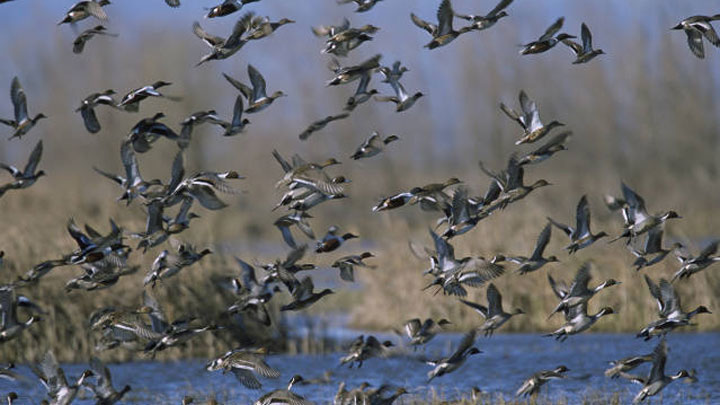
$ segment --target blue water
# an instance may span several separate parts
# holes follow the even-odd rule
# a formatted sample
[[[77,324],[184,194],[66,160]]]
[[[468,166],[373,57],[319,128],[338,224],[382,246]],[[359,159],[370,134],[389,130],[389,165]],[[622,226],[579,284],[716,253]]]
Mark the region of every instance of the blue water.
[[[554,400],[566,399],[570,403],[577,403],[585,396],[599,394],[607,398],[614,392],[619,392],[622,403],[629,403],[641,387],[621,379],[612,380],[603,376],[608,361],[651,351],[657,341],[644,342],[626,334],[589,334],[570,337],[564,344],[533,334],[497,335],[489,339],[480,337],[475,344],[484,352],[470,358],[462,368],[451,374],[436,379],[429,385],[425,384],[426,374],[431,368],[416,359],[423,353],[431,358],[444,355],[459,338],[458,334],[439,335],[424,351],[400,350],[404,353],[384,359],[370,359],[360,369],[338,368],[339,353],[320,355],[270,355],[267,360],[270,365],[282,371],[282,376],[275,380],[261,378],[263,390],[250,391],[238,383],[232,375],[204,371],[205,359],[164,363],[158,362],[135,362],[109,365],[116,389],[128,384],[133,387],[125,402],[152,404],[178,404],[185,395],[193,395],[198,402],[213,397],[223,404],[248,404],[260,397],[263,393],[284,386],[292,375],[300,374],[307,378],[318,378],[326,370],[332,371],[332,383],[323,385],[298,386],[294,391],[318,403],[331,403],[340,381],[345,381],[350,388],[367,381],[375,386],[385,383],[403,386],[411,393],[405,400],[429,398],[433,391],[448,399],[467,397],[471,387],[476,386],[496,398],[499,394],[509,400],[526,377],[538,370],[551,369],[561,364],[569,367],[568,379],[552,381],[543,387],[542,397]],[[697,370],[699,383],[674,382],[662,392],[662,404],[720,404],[720,333],[672,334],[668,339],[669,355],[665,373],[672,374],[683,368]],[[18,366],[19,372],[27,377],[27,382],[19,384],[0,379],[0,394],[14,389],[21,397],[18,404],[39,403],[46,393],[26,366]],[[66,374],[72,378],[80,374],[85,366],[81,364],[65,364]],[[346,330],[340,334],[350,338],[361,332]],[[649,364],[635,370],[639,374],[648,373]],[[379,334],[378,338],[399,340],[396,336]],[[78,399],[76,403],[93,403],[88,399]]]

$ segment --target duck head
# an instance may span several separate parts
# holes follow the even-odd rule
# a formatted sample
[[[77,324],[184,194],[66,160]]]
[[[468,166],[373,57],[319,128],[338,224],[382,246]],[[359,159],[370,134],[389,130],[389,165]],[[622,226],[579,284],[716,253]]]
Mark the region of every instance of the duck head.
[[[151,86],[155,89],[161,88],[162,87],[171,85],[173,83],[160,80],[161,81],[157,81]]]
[[[577,37],[566,33],[562,33],[558,35],[557,34],[556,38],[559,42],[560,41],[567,39],[573,39]]]
[[[683,29],[683,27],[682,23],[680,23],[675,26],[671,27],[671,30],[679,30]]]
[[[712,314],[712,313],[707,307],[703,306],[700,306],[694,310],[695,314],[703,313]]]
[[[563,365],[559,365],[554,371],[557,373],[563,373],[569,371],[569,369],[565,366]]]
[[[343,241],[344,240],[347,240],[355,238],[358,238],[358,236],[351,233],[347,233],[342,236]]]

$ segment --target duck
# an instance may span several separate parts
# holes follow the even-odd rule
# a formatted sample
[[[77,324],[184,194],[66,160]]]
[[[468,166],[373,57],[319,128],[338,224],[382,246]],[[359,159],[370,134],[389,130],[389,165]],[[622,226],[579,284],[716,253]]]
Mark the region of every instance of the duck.
[[[414,318],[405,322],[403,328],[404,334],[410,339],[409,343],[415,351],[418,346],[422,346],[426,344],[435,337],[440,330],[451,324],[451,322],[444,318],[437,321],[437,322],[431,318],[428,318],[422,321],[418,318]],[[403,334],[397,331],[395,332],[402,335]]]
[[[126,140],[121,145],[121,159],[125,173],[125,177],[119,175],[115,175],[93,166],[94,171],[118,184],[124,189],[123,193],[118,199],[118,201],[125,200],[128,206],[135,198],[144,197],[151,187],[163,184],[159,179],[155,179],[148,181],[143,180],[140,173],[137,158],[130,142]]]
[[[673,276],[672,280],[673,282],[679,279],[686,279],[712,265],[713,263],[720,262],[720,256],[716,255],[720,241],[720,240],[712,240],[697,256],[693,257],[682,253],[677,248],[675,251],[677,259],[681,263],[681,267]]]
[[[326,40],[325,47],[321,52],[342,56],[346,56],[352,50],[358,47],[364,43],[373,40],[372,34],[376,33],[380,29],[378,27],[368,24],[358,28],[347,28],[342,30],[338,30]]]
[[[150,85],[144,86],[133,90],[124,95],[121,100],[116,106],[130,112],[138,112],[140,102],[150,97],[161,97],[173,99],[164,95],[157,90],[161,88],[172,85],[172,83],[160,80]]]
[[[1,367],[0,368],[0,378],[5,379],[12,382],[24,378],[19,374],[14,371],[12,371],[15,367],[14,363],[10,362],[7,366]]]
[[[288,384],[287,389],[277,389],[262,396],[253,404],[258,405],[290,404],[295,405],[311,405],[312,403],[301,396],[291,391],[293,385],[302,381],[303,381],[303,377],[296,374],[291,379]]]
[[[473,330],[465,334],[464,334],[454,352],[448,357],[433,361],[426,361],[426,364],[433,366],[433,370],[429,371],[427,375],[428,379],[426,383],[430,383],[434,378],[439,377],[452,372],[460,368],[469,357],[483,352],[473,346],[476,335],[475,330]]]
[[[335,226],[331,226],[328,230],[327,234],[317,243],[316,250],[315,248],[316,253],[326,253],[331,252],[339,248],[346,241],[351,239],[358,238],[358,236],[351,233],[346,233],[341,236],[337,235],[339,229]]]
[[[566,323],[560,328],[550,334],[542,335],[545,337],[555,337],[556,340],[563,342],[571,335],[580,333],[588,329],[599,319],[606,315],[613,314],[614,310],[610,307],[604,307],[597,313],[593,315],[588,315],[587,310],[587,302],[563,309],[565,316]]]
[[[699,314],[705,313],[712,314],[705,306],[698,306],[695,310],[685,313],[682,308],[680,298],[671,283],[666,280],[661,278],[658,285],[653,282],[647,275],[643,275],[651,294],[657,303],[659,319],[652,322],[638,333],[636,337],[643,337],[646,341],[657,335],[665,335],[676,328],[689,325],[692,318]]]
[[[251,3],[261,1],[259,0],[224,0],[222,3],[209,9],[209,11],[205,18],[213,18],[226,16],[240,10],[245,5]]]
[[[537,149],[525,155],[518,160],[518,165],[536,164],[545,161],[556,153],[563,150],[567,150],[567,149],[564,143],[572,136],[572,131],[565,131],[556,135],[555,135],[543,145]]]
[[[358,147],[351,157],[351,159],[356,160],[375,156],[381,153],[385,148],[385,146],[400,139],[397,135],[390,135],[384,138],[376,131],[373,131],[371,135]]]
[[[601,238],[608,236],[604,231],[594,234],[590,231],[590,211],[586,195],[583,195],[577,204],[576,215],[576,227],[574,228],[555,221],[549,217],[546,217],[550,223],[562,230],[570,239],[570,244],[564,248],[571,254],[579,250],[589,246]]]
[[[225,172],[201,172],[185,178],[178,183],[175,187],[170,190],[168,195],[164,198],[166,204],[172,204],[177,197],[180,202],[185,197],[189,197],[195,199],[205,208],[211,210],[220,210],[228,205],[217,196],[216,191],[228,194],[237,194],[241,192],[230,186],[227,180],[240,180],[245,178],[232,170]],[[172,176],[175,178],[182,177],[182,173],[180,176]],[[170,185],[174,185],[176,181],[172,181]]]
[[[508,16],[508,12],[504,11],[514,0],[501,0],[489,13],[483,16],[481,15],[464,15],[455,13],[455,17],[457,17],[471,22],[470,26],[473,30],[480,31],[487,29],[495,25],[500,19]]]
[[[145,354],[148,354],[153,357],[157,351],[161,351],[165,349],[183,344],[192,338],[201,333],[208,331],[219,329],[219,327],[213,324],[209,324],[201,327],[180,327],[172,328],[166,332],[159,338],[150,340],[144,350]]]
[[[362,78],[371,72],[380,67],[379,62],[382,57],[381,54],[377,54],[360,63],[362,64],[343,67],[342,68],[336,58],[331,59],[331,64],[328,66],[333,72],[335,76],[326,83],[327,86],[335,86],[349,83]]]
[[[573,283],[568,287],[564,282],[556,283],[550,274],[548,274],[548,279],[552,289],[561,301],[551,312],[548,319],[556,313],[581,304],[585,304],[597,293],[604,289],[621,283],[613,279],[609,279],[592,289],[588,289],[588,284],[591,279],[590,272],[591,266],[590,262],[585,262],[577,271]]]
[[[226,74],[222,75],[248,100],[248,108],[244,111],[247,113],[253,113],[261,111],[270,106],[277,98],[285,96],[282,91],[277,91],[269,96],[266,93],[266,83],[263,77],[256,68],[249,64],[247,69],[252,88],[242,83]]]
[[[68,232],[79,247],[66,257],[66,264],[73,264],[77,265],[85,263],[93,263],[108,260],[114,262],[115,265],[122,266],[125,264],[124,257],[126,257],[130,247],[123,244],[124,232],[115,222],[112,218],[109,220],[111,228],[110,232],[106,235],[102,235],[87,225],[85,227],[88,232],[87,234],[83,233],[77,226],[72,218],[68,221],[67,228]]]
[[[305,141],[314,133],[321,130],[327,126],[331,122],[344,119],[349,117],[349,113],[345,112],[340,114],[327,116],[319,120],[313,122],[298,136],[300,140]]]
[[[372,96],[378,94],[378,89],[372,89],[368,90],[368,88],[371,78],[370,72],[366,72],[361,75],[360,81],[357,88],[355,92],[346,102],[344,109],[346,111],[353,111],[357,106],[370,100]]]
[[[14,402],[14,401],[18,399],[18,396],[16,392],[12,391],[7,394],[6,399],[8,405],[12,405]]]
[[[376,101],[385,102],[392,102],[396,104],[396,112],[402,112],[407,110],[415,104],[417,100],[425,95],[421,92],[417,92],[411,95],[407,93],[405,89],[399,81],[401,74],[397,74],[395,70],[381,69],[380,72],[385,78],[383,81],[390,84],[396,96],[376,96],[374,97]]]
[[[386,397],[383,397],[384,393],[389,389],[389,386],[383,385],[375,391],[369,390],[366,396],[367,400],[370,404],[385,405],[392,405],[399,397],[408,393],[408,391],[404,387],[400,387],[396,388],[394,392],[390,395]]]
[[[102,35],[112,37],[116,37],[119,35],[115,34],[106,32],[107,28],[102,25],[98,25],[94,27],[86,30],[79,34],[73,42],[73,53],[77,54],[81,54],[83,51],[86,43],[96,35]]]
[[[101,129],[101,127],[94,110],[98,105],[106,105],[115,107],[116,103],[115,99],[112,96],[116,93],[112,88],[99,93],[94,93],[84,98],[79,107],[74,112],[80,112],[83,119],[83,122],[87,131],[92,134],[98,133]]]
[[[110,372],[107,366],[102,363],[98,358],[93,356],[90,361],[90,365],[93,375],[97,377],[97,385],[86,382],[85,386],[89,388],[94,394],[97,400],[96,405],[111,405],[122,400],[125,394],[131,390],[131,386],[125,385],[120,391],[116,391],[113,387]]]
[[[682,20],[675,26],[670,29],[675,30],[684,30],[687,36],[688,45],[693,54],[700,59],[704,59],[705,55],[703,41],[703,35],[714,47],[720,47],[720,38],[711,24],[712,21],[720,20],[720,13],[712,16],[701,16],[703,15],[692,16]]]
[[[171,239],[171,243],[175,248],[178,254],[172,254],[166,249],[161,252],[155,259],[151,268],[144,280],[144,285],[151,284],[153,288],[156,282],[173,276],[180,272],[181,268],[188,267],[202,259],[205,256],[212,253],[212,250],[206,248],[198,252],[192,245]]]
[[[480,205],[476,203],[468,197],[468,189],[465,187],[459,187],[454,191],[452,201],[446,209],[446,217],[445,221],[448,225],[447,229],[441,236],[449,240],[454,237],[468,232],[476,226],[479,221],[488,216],[485,213],[480,211]]]
[[[0,186],[0,198],[9,190],[16,190],[28,188],[34,184],[38,179],[46,174],[43,170],[37,170],[39,162],[42,156],[43,146],[42,140],[40,140],[33,149],[23,170],[21,170],[14,166],[0,163],[0,168],[8,171],[13,177],[13,181],[4,185]]]
[[[296,22],[288,18],[283,18],[276,22],[270,22],[268,18],[256,18],[252,20],[252,25],[246,34],[245,40],[258,40],[267,37],[275,31],[280,27],[287,24],[294,23]]]
[[[359,369],[362,367],[364,361],[374,357],[387,357],[390,353],[390,348],[394,346],[390,341],[381,342],[373,336],[364,337],[363,335],[360,335],[352,342],[349,348],[348,354],[340,359],[340,366],[350,362],[350,369],[357,363]]]
[[[516,155],[512,154],[508,162],[507,167],[499,176],[488,171],[481,165],[481,169],[489,176],[494,179],[501,192],[496,195],[492,195],[493,199],[483,198],[483,215],[487,216],[494,211],[498,209],[504,209],[510,204],[525,198],[532,192],[537,189],[551,185],[551,183],[544,179],[540,179],[529,185],[524,185],[524,168],[520,165]]]
[[[236,97],[236,99],[233,110],[233,116],[230,122],[219,120],[212,120],[213,123],[222,127],[225,131],[223,135],[227,137],[243,133],[246,127],[250,122],[247,118],[243,118],[242,116],[244,109],[243,95],[241,94]]]
[[[52,404],[63,405],[69,405],[75,398],[81,386],[83,386],[86,379],[94,374],[91,370],[85,370],[78,379],[75,384],[69,385],[66,379],[64,371],[59,365],[53,351],[48,351],[38,366],[31,365],[31,369],[48,391],[48,395],[52,400]]]
[[[338,268],[341,279],[348,282],[354,282],[354,267],[363,267],[373,269],[377,266],[365,264],[364,260],[368,258],[375,257],[375,255],[370,252],[364,252],[358,255],[351,255],[342,257],[336,260],[330,267]]]
[[[450,0],[443,0],[439,6],[436,13],[438,24],[436,25],[423,20],[411,13],[411,19],[415,25],[427,31],[433,38],[425,47],[431,50],[448,44],[462,34],[471,31],[474,27],[463,27],[458,31],[454,30],[452,25],[455,15]]]
[[[682,245],[678,243],[674,243],[670,249],[666,249],[662,247],[662,241],[664,232],[662,227],[654,227],[647,232],[647,236],[643,245],[639,248],[629,245],[632,254],[636,256],[636,259],[633,263],[637,271],[641,270],[642,268],[651,266],[661,262],[671,252],[682,248]]]
[[[179,137],[185,145],[181,145],[181,149],[187,148],[191,140],[191,136],[195,126],[207,123],[218,125],[225,128],[224,124],[228,125],[230,124],[222,120],[217,116],[217,112],[214,110],[202,110],[191,114],[180,123],[182,128]],[[239,109],[242,111],[243,108]]]
[[[303,176],[307,176],[311,173],[322,173],[325,168],[342,163],[334,158],[329,158],[321,163],[309,163],[296,154],[292,158],[292,164],[282,157],[277,150],[273,150],[272,155],[281,166],[284,173],[283,178],[276,183],[276,188],[290,185],[295,177]]]
[[[364,12],[368,11],[374,7],[377,3],[382,0],[337,0],[337,4],[342,4],[355,3],[357,6],[355,12]]]
[[[467,292],[463,286],[465,284],[477,288],[486,282],[503,274],[505,268],[498,263],[506,259],[502,256],[497,256],[489,260],[479,257],[466,257],[459,259],[455,259],[454,246],[431,230],[429,231],[434,242],[435,248],[433,267],[428,273],[434,276],[435,280],[425,287],[424,290],[434,286],[439,286],[443,293],[460,296],[466,296]]]
[[[104,21],[109,18],[103,8],[103,7],[112,3],[108,0],[84,0],[76,3],[67,11],[64,18],[57,24],[60,25],[67,23],[73,24],[77,22],[92,16],[100,20]]]
[[[264,377],[274,379],[280,377],[280,372],[266,363],[265,360],[266,348],[262,347],[255,349],[238,349],[232,350],[213,360],[206,365],[206,370],[210,371],[223,370],[223,374],[229,371],[233,373],[240,383],[250,389],[261,389],[262,385],[254,373]]]
[[[127,139],[136,153],[144,153],[150,150],[153,143],[161,137],[177,142],[179,146],[184,144],[180,142],[180,137],[169,127],[165,124],[157,121],[165,117],[164,113],[160,112],[152,116],[141,120],[135,124],[128,135]]]
[[[221,60],[229,58],[239,51],[248,41],[243,36],[251,27],[254,13],[249,12],[242,15],[235,24],[231,33],[227,38],[224,38],[207,33],[196,20],[193,24],[193,33],[211,48],[212,50],[209,54],[202,56],[196,67],[213,60]]]
[[[656,215],[652,215],[647,212],[644,199],[638,194],[623,182],[621,182],[621,186],[625,203],[627,204],[627,219],[628,223],[624,231],[620,236],[613,239],[612,241],[625,237],[625,238],[636,237],[648,231],[665,223],[668,219],[681,218],[676,212],[671,210],[661,214]]]
[[[398,208],[406,204],[414,197],[413,193],[409,192],[402,192],[393,195],[381,198],[380,200],[376,205],[372,207],[372,212],[378,212]]]
[[[121,277],[136,273],[140,266],[117,266],[110,260],[102,260],[94,263],[85,263],[81,265],[84,271],[83,275],[70,280],[65,285],[66,291],[77,289],[83,289],[87,291],[91,291],[103,289],[111,287],[117,283]]]
[[[275,221],[274,225],[281,232],[283,239],[289,247],[296,249],[298,246],[289,228],[294,225],[304,233],[309,239],[315,239],[314,233],[307,220],[308,219],[313,217],[306,212],[298,211],[293,213],[282,216]]]
[[[449,199],[448,194],[444,194],[444,190],[449,187],[455,185],[462,183],[462,181],[455,177],[451,177],[441,183],[431,183],[411,189],[411,193],[413,194],[413,199],[408,203],[413,204],[420,202],[424,197],[439,197],[435,199],[441,200]]]
[[[308,275],[300,281],[300,285],[292,292],[293,301],[281,307],[280,311],[295,311],[304,309],[315,303],[325,296],[334,293],[334,291],[326,288],[319,292],[314,292],[314,286],[312,280]]]
[[[539,234],[536,243],[535,248],[530,257],[520,256],[506,256],[507,261],[521,265],[516,271],[516,273],[522,275],[539,270],[541,268],[548,263],[559,262],[558,258],[556,256],[552,255],[545,258],[543,254],[550,240],[552,228],[550,223],[548,223]]]
[[[522,138],[515,142],[516,145],[535,142],[551,132],[555,127],[564,126],[561,122],[554,120],[547,124],[543,124],[540,118],[536,103],[528,97],[524,90],[521,90],[519,94],[520,105],[522,110],[522,115],[510,108],[501,102],[500,105],[501,110],[510,118],[518,123],[522,128],[524,132]]]
[[[42,119],[47,118],[44,114],[40,113],[33,118],[30,118],[27,111],[27,100],[26,95],[21,85],[17,76],[14,76],[11,82],[11,99],[14,109],[14,120],[6,119],[0,119],[0,123],[13,128],[14,132],[9,139],[20,138],[25,135]]]
[[[513,316],[526,313],[522,309],[518,308],[511,313],[504,312],[502,305],[502,297],[494,283],[489,283],[487,290],[488,307],[472,302],[460,299],[462,303],[468,306],[482,316],[485,320],[484,324],[478,329],[484,333],[486,337],[491,337],[496,329],[497,330]]]
[[[652,362],[653,358],[652,352],[650,354],[631,356],[618,360],[612,361],[609,363],[611,367],[607,369],[604,373],[606,377],[613,378],[617,378],[621,376],[621,374],[630,371],[644,363],[648,362]]]
[[[516,392],[516,396],[523,396],[527,397],[529,396],[536,398],[540,391],[540,388],[551,379],[561,379],[566,378],[564,373],[570,370],[566,366],[562,365],[552,370],[543,370],[536,373],[526,380]]]
[[[20,322],[17,317],[17,307],[20,305],[25,305],[21,299],[16,296],[13,286],[2,286],[0,289],[0,343],[6,342],[18,337],[24,330],[28,328],[34,323],[42,319],[40,317],[32,316],[25,322]]]
[[[541,53],[549,50],[563,40],[575,38],[576,37],[565,33],[562,33],[556,36],[555,34],[562,28],[564,21],[564,17],[559,17],[552,25],[546,29],[545,33],[535,41],[522,45],[522,49],[520,50],[520,54],[524,55]]]
[[[272,209],[274,210],[282,206],[286,206],[290,209],[298,211],[306,211],[323,202],[334,199],[345,198],[343,183],[351,182],[343,176],[339,176],[331,178],[313,178],[302,176],[295,176],[289,185],[290,190],[283,195],[280,202]],[[324,176],[324,173],[319,173]]]
[[[665,376],[665,366],[667,358],[667,347],[665,339],[662,339],[655,348],[652,355],[652,369],[647,377],[643,377],[631,375],[622,375],[633,382],[638,383],[644,386],[633,399],[633,405],[642,402],[647,398],[655,395],[662,391],[667,385],[676,380],[691,377],[687,370],[680,370],[677,374],[670,376]]]
[[[597,56],[606,53],[600,49],[593,49],[591,32],[584,22],[581,25],[581,33],[582,45],[570,39],[563,39],[562,43],[570,48],[576,56],[576,60],[571,63],[575,64],[581,64],[586,63],[593,59]]]

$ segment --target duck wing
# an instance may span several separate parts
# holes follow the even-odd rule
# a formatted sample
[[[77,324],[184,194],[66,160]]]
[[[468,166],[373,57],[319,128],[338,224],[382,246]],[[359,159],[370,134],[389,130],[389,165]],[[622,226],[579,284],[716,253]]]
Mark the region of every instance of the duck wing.
[[[246,99],[251,100],[253,89],[239,81],[224,73],[222,74],[228,82],[241,92]]]
[[[551,287],[556,296],[562,300],[568,295],[569,289],[567,285],[563,282],[556,282],[549,273],[548,276],[548,280]]]
[[[230,369],[238,380],[242,384],[246,387],[252,389],[259,389],[263,386],[258,380],[252,373],[251,371],[245,369],[235,368]]]
[[[535,249],[532,254],[530,258],[533,260],[538,260],[542,258],[545,249],[550,240],[551,236],[551,224],[548,222],[539,235],[536,244]]]
[[[586,24],[583,22],[581,25],[581,33],[583,52],[590,52],[593,50],[592,43],[592,36],[590,31]]]
[[[453,28],[452,24],[454,16],[454,12],[452,8],[450,0],[443,0],[438,9],[436,14],[438,22],[438,29],[434,36],[441,36],[449,34],[453,32]]]
[[[696,261],[700,261],[708,259],[709,257],[717,252],[719,244],[720,244],[720,240],[713,240],[709,245],[705,247],[695,259]]]
[[[564,17],[559,17],[553,24],[547,28],[545,32],[538,40],[538,42],[541,42],[546,41],[553,37],[562,27],[564,22]]]
[[[479,304],[461,299],[460,300],[461,302],[470,307],[485,318],[487,319],[489,317],[488,312],[488,308],[480,304]]]
[[[438,26],[427,21],[423,20],[418,17],[413,13],[411,13],[410,16],[413,23],[418,27],[428,32],[429,34],[434,36],[435,34],[438,30]]]
[[[702,34],[700,31],[693,29],[684,29],[687,36],[687,40],[689,47],[693,54],[699,58],[703,59],[705,55],[704,54],[704,46],[702,40]]]
[[[491,317],[495,315],[501,314],[504,312],[502,306],[502,297],[498,290],[492,282],[487,288],[488,310],[488,315]]]
[[[27,176],[34,174],[36,170],[42,155],[43,147],[42,140],[39,140],[31,153],[27,163],[24,169],[23,174]]]
[[[15,120],[17,124],[28,118],[27,107],[27,102],[25,92],[20,84],[19,80],[16,75],[12,80],[11,85],[11,100],[13,104],[14,108],[14,112]]]
[[[217,36],[212,35],[203,30],[198,22],[194,22],[192,28],[195,35],[202,40],[211,47],[216,47],[222,45],[225,41],[225,39]]]
[[[579,268],[576,274],[570,289],[570,296],[579,296],[588,290],[588,284],[591,278],[590,271],[590,263],[586,262]]]
[[[251,83],[253,89],[251,101],[256,101],[263,98],[266,98],[266,83],[263,77],[260,73],[256,68],[249,64],[248,67],[248,73]]]
[[[509,6],[513,1],[514,0],[502,0],[485,16],[486,20],[487,18],[491,18],[495,16],[501,11]]]

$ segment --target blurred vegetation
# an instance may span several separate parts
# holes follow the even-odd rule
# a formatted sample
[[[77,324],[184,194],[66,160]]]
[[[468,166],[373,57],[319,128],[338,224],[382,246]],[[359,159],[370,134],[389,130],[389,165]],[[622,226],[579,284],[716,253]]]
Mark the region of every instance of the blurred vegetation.
[[[511,153],[533,150],[513,146],[519,129],[497,109],[498,102],[514,103],[520,88],[538,102],[542,118],[562,120],[574,133],[569,150],[525,171],[528,183],[543,177],[554,184],[481,222],[472,232],[453,239],[457,255],[530,254],[547,215],[571,223],[579,196],[589,194],[594,229],[620,234],[620,220],[603,207],[602,194],[619,194],[622,179],[645,198],[650,211],[674,209],[684,217],[667,225],[666,239],[687,242],[696,250],[718,234],[720,150],[717,51],[708,47],[708,60],[698,61],[688,52],[684,35],[666,30],[688,14],[676,7],[651,8],[612,20],[612,9],[626,6],[617,2],[609,9],[588,1],[563,3],[567,31],[576,32],[583,20],[593,29],[595,45],[609,53],[586,66],[571,66],[571,53],[562,46],[538,57],[518,57],[514,45],[542,31],[552,17],[534,13],[538,5],[519,3],[509,10],[511,16],[486,32],[469,34],[432,53],[420,48],[426,39],[409,22],[407,6],[384,1],[373,14],[350,16],[355,25],[371,22],[382,27],[375,40],[354,51],[347,63],[381,52],[386,65],[399,58],[411,69],[403,78],[404,87],[428,94],[409,111],[396,115],[391,105],[371,102],[358,107],[349,119],[331,124],[302,144],[296,137],[311,121],[337,112],[355,87],[324,88],[326,58],[318,53],[323,43],[311,35],[309,25],[337,23],[349,9],[331,6],[327,14],[301,13],[296,5],[268,6],[273,19],[287,16],[298,20],[261,41],[249,44],[230,60],[193,69],[206,47],[189,32],[192,19],[174,25],[167,15],[155,25],[140,25],[129,33],[130,16],[116,18],[110,25],[121,37],[93,39],[81,57],[70,53],[72,34],[53,25],[56,16],[39,11],[36,24],[52,30],[48,36],[29,35],[22,44],[1,41],[11,66],[0,79],[0,91],[16,73],[25,87],[31,113],[43,112],[50,116],[21,141],[0,141],[0,160],[21,166],[38,138],[46,145],[40,167],[49,174],[29,189],[9,192],[0,199],[0,248],[7,253],[1,279],[7,283],[43,260],[56,258],[76,248],[64,227],[70,217],[104,231],[110,217],[131,232],[145,228],[142,206],[117,203],[121,190],[92,171],[93,166],[120,173],[119,143],[138,120],[164,110],[172,127],[192,112],[212,108],[229,118],[235,94],[220,75],[223,71],[244,79],[248,61],[264,74],[270,92],[280,88],[289,95],[259,114],[253,114],[246,135],[224,139],[216,129],[196,128],[186,161],[186,171],[234,169],[245,175],[240,196],[221,196],[231,207],[215,213],[194,207],[201,216],[180,238],[202,247],[210,246],[216,253],[154,288],[171,319],[192,311],[212,321],[233,299],[211,282],[211,275],[237,272],[232,256],[261,261],[283,257],[287,252],[272,222],[280,214],[269,211],[281,194],[273,188],[282,171],[269,153],[275,148],[287,156],[296,152],[312,162],[335,156],[344,163],[329,170],[350,178],[349,199],[329,202],[313,210],[311,224],[319,237],[332,223],[361,236],[332,254],[306,258],[326,267],[338,257],[370,250],[378,269],[357,271],[361,289],[341,289],[309,310],[313,313],[350,312],[353,326],[386,330],[414,317],[448,317],[459,330],[482,324],[480,318],[452,298],[419,290],[429,282],[420,274],[428,264],[410,255],[408,240],[431,246],[427,229],[437,218],[412,207],[379,213],[369,211],[378,198],[453,176],[461,178],[474,194],[482,194],[489,181],[478,168],[477,161],[500,170]],[[619,313],[599,321],[592,331],[635,332],[656,317],[656,307],[640,275],[632,267],[633,256],[619,242],[608,246],[604,240],[570,258],[562,250],[564,236],[555,229],[547,253],[559,255],[561,262],[520,278],[509,265],[506,275],[494,281],[503,295],[505,309],[520,307],[528,314],[511,320],[500,332],[546,332],[559,327],[561,316],[544,320],[557,301],[546,282],[546,273],[569,281],[582,261],[593,260],[596,283],[612,277],[624,283],[599,294],[590,304],[590,313],[609,305]],[[32,360],[52,346],[61,361],[88,359],[94,344],[85,327],[90,312],[106,305],[139,306],[142,278],[162,245],[145,254],[134,252],[130,261],[143,267],[138,274],[122,278],[113,288],[95,292],[65,292],[63,284],[83,270],[60,267],[22,293],[40,303],[50,314],[17,339],[0,346],[0,358],[17,361]],[[90,93],[114,87],[120,94],[160,79],[174,82],[165,93],[182,97],[182,101],[147,100],[137,115],[101,108],[97,109],[103,132],[89,136],[73,109]],[[171,349],[158,355],[159,360],[185,356],[210,358],[238,345],[242,339],[272,338],[281,343],[276,350],[328,350],[329,346],[299,341],[283,342],[287,331],[275,325],[267,330],[247,328],[200,335],[183,350]],[[712,268],[676,285],[687,310],[701,304],[720,312],[720,271]],[[150,152],[138,156],[143,177],[167,179],[176,147],[162,140]],[[373,130],[401,137],[380,156],[354,163],[348,157]],[[655,278],[671,276],[678,264],[670,257],[661,264],[642,271]],[[692,330],[718,330],[720,317],[700,316]],[[138,358],[138,354],[117,349],[104,356],[116,360]],[[0,99],[0,116],[12,116],[9,99]],[[469,299],[484,302],[485,289],[472,289]],[[222,34],[234,19],[205,28]],[[280,305],[290,300],[285,296],[273,299],[274,318]],[[382,92],[388,91],[377,77],[371,84]],[[457,1],[456,9],[472,9],[470,2]],[[648,26],[625,23],[636,18]],[[513,20],[524,22],[519,31]]]

